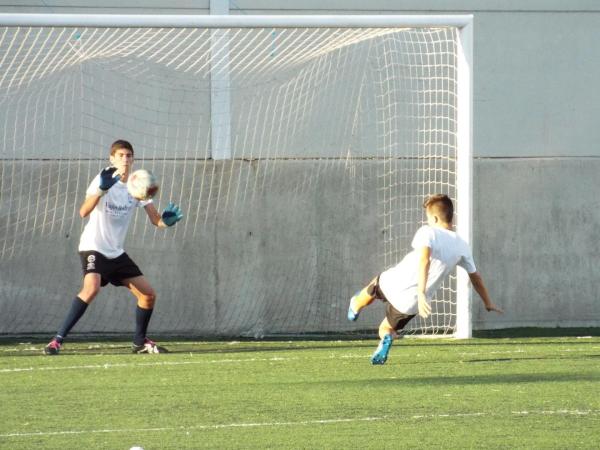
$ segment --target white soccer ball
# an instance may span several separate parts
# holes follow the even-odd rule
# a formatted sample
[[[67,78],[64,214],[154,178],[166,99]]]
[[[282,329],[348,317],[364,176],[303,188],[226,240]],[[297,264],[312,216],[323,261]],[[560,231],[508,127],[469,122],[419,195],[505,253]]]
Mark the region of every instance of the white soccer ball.
[[[138,200],[148,200],[154,197],[159,190],[159,186],[155,176],[150,171],[143,169],[139,169],[130,174],[127,181],[127,189],[131,196]]]

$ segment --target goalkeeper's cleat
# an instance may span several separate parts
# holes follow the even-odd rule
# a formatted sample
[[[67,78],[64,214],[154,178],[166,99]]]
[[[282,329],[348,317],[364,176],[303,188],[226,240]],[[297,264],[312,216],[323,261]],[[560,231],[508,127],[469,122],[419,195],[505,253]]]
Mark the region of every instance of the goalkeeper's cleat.
[[[50,341],[50,342],[44,349],[44,353],[47,355],[56,355],[60,352],[61,345],[56,338],[55,338]]]
[[[155,342],[147,338],[145,338],[143,345],[138,345],[132,344],[132,352],[140,354],[143,353],[155,354],[162,353],[167,353],[167,349],[163,347],[158,346]]]
[[[356,295],[350,299],[350,303],[348,308],[347,317],[349,321],[355,321],[358,319],[360,312],[355,312],[353,309],[353,304],[356,297]]]
[[[388,354],[392,344],[393,338],[391,334],[386,334],[380,342],[377,348],[371,358],[372,365],[383,365],[387,360]]]

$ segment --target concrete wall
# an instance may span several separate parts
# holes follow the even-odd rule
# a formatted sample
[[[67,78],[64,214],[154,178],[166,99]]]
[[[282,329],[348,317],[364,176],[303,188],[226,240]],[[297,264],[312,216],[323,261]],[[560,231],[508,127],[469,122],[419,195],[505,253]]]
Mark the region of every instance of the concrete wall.
[[[274,333],[327,332],[351,331],[356,328],[345,319],[348,298],[381,267],[382,225],[377,208],[378,189],[363,183],[378,184],[378,177],[348,178],[346,161],[283,161],[165,162],[155,172],[159,180],[170,180],[186,171],[205,172],[213,184],[201,185],[198,178],[187,177],[181,189],[187,197],[180,198],[186,218],[172,229],[158,230],[152,227],[143,211],[138,211],[130,227],[126,249],[157,290],[158,302],[152,328],[154,332],[208,335],[230,335],[261,336]],[[24,210],[17,227],[5,228],[5,223],[11,220],[10,211],[35,205],[36,201],[28,186],[13,195],[13,203],[0,205],[0,229],[10,234],[10,239],[0,239],[0,275],[0,334],[54,333],[80,285],[81,275],[77,249],[83,221],[73,216],[82,198],[81,186],[88,183],[84,176],[63,178],[56,201],[50,196],[49,205],[29,214]],[[77,332],[131,332],[135,304],[128,290],[108,287],[103,290],[77,328]],[[97,170],[97,163],[63,163],[47,161],[20,165],[0,164],[1,172],[12,171],[12,177],[27,180],[41,171],[60,175]],[[373,310],[364,314],[361,327],[376,327],[381,312]],[[155,200],[158,208],[174,195],[166,184]],[[360,171],[376,171],[381,162],[362,161]],[[250,190],[236,188],[240,180],[256,187]],[[218,195],[227,186],[232,187],[232,196]],[[55,216],[44,225],[46,215]],[[275,180],[269,174],[277,172]]]
[[[600,221],[598,215],[598,200],[592,199],[600,187],[598,173],[600,162],[595,158],[515,159],[478,161],[477,175],[487,183],[479,183],[475,207],[480,213],[476,223],[476,253],[481,268],[486,274],[490,290],[499,301],[508,307],[506,314],[501,320],[492,320],[479,308],[474,319],[477,326],[498,327],[508,322],[512,326],[591,326],[598,322],[598,295],[596,291],[598,266]]]
[[[600,61],[597,45],[600,35],[600,4],[592,0],[513,0],[453,0],[362,1],[286,0],[238,0],[230,2],[231,14],[330,14],[473,13],[475,17],[474,44],[474,251],[478,266],[487,280],[494,300],[508,311],[501,317],[485,314],[477,303],[474,308],[475,328],[497,328],[528,325],[545,326],[600,326],[600,302],[594,289],[599,258],[596,244],[600,219],[597,205],[600,129],[596,124],[600,106],[600,91],[597,87]],[[8,12],[208,13],[209,1],[176,0],[168,3],[156,1],[103,1],[90,8],[85,1],[29,1],[0,4],[0,10]]]

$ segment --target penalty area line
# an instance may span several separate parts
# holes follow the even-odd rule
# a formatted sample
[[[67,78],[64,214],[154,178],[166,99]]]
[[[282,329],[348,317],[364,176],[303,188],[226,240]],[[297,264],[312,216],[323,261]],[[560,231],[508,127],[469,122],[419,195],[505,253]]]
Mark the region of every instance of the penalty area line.
[[[142,367],[161,366],[195,365],[202,364],[222,364],[256,362],[268,362],[291,361],[299,358],[270,357],[270,358],[220,359],[216,360],[180,361],[159,361],[131,363],[111,363],[70,366],[25,367],[19,368],[10,368],[0,369],[0,374],[6,373],[45,371],[78,370],[87,370]]]
[[[36,367],[32,366],[7,368],[0,369],[0,374],[10,373],[46,371],[87,370],[110,369],[145,367],[176,366],[211,364],[229,364],[242,363],[265,362],[280,362],[297,361],[302,358],[296,357],[279,357],[276,356],[267,358],[232,358],[214,359],[206,360],[200,359],[185,361],[154,361],[148,362],[114,363],[92,364],[64,366],[44,366]],[[320,358],[308,358],[311,359],[367,359],[369,355],[348,354],[344,355],[328,356]],[[139,358],[139,355],[134,355],[133,358]]]
[[[350,418],[324,419],[304,421],[269,422],[217,424],[209,425],[200,425],[184,427],[162,427],[148,428],[126,429],[75,430],[55,431],[42,432],[14,433],[0,434],[0,438],[53,436],[112,433],[156,432],[169,431],[182,431],[184,432],[215,429],[236,428],[268,427],[289,426],[295,426],[325,424],[332,424],[348,422],[357,422],[385,420],[385,417],[365,417],[363,418]]]
[[[209,430],[244,428],[275,427],[322,425],[346,423],[410,420],[446,419],[484,417],[484,416],[495,417],[503,415],[496,412],[491,413],[481,412],[468,413],[416,415],[395,416],[389,415],[374,417],[320,419],[297,421],[254,422],[187,426],[171,427],[136,428],[83,430],[46,431],[30,432],[17,432],[0,434],[0,439],[12,438],[45,437],[71,435],[104,434],[131,433],[164,432],[187,432]],[[506,415],[517,416],[540,415],[556,415],[585,416],[600,415],[600,410],[564,410],[557,410],[510,411]]]

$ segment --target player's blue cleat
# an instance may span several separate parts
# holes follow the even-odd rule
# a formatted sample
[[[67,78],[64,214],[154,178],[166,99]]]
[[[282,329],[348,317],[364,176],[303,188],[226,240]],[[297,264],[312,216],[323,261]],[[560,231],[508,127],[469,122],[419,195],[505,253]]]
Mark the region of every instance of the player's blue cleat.
[[[354,300],[356,296],[353,296],[350,301],[349,307],[348,308],[347,317],[349,321],[355,321],[358,319],[360,312],[355,312],[352,307],[353,303]]]
[[[393,340],[393,336],[390,334],[386,334],[380,342],[377,348],[371,358],[372,365],[383,365],[387,360],[388,354],[392,344]]]

